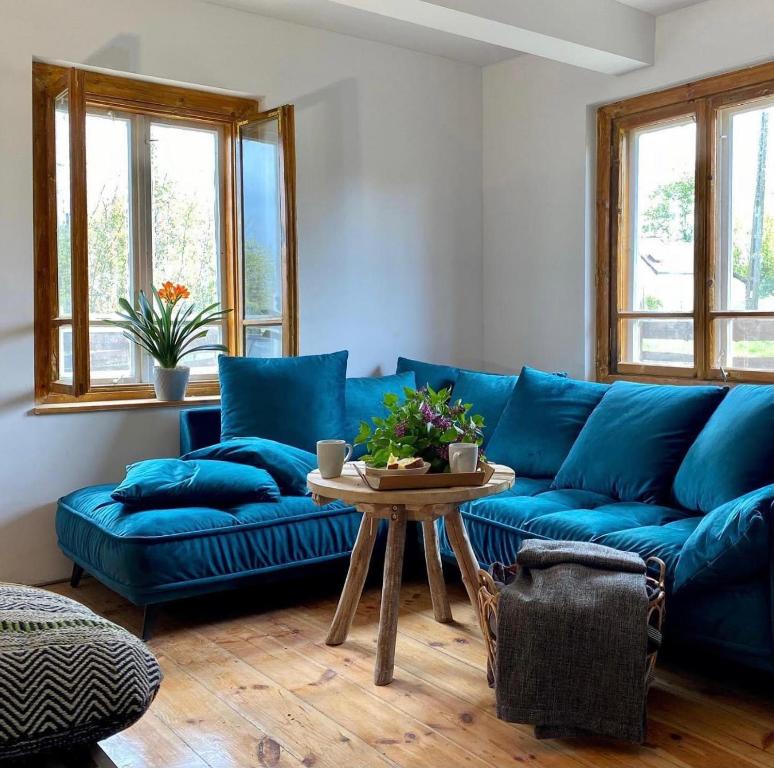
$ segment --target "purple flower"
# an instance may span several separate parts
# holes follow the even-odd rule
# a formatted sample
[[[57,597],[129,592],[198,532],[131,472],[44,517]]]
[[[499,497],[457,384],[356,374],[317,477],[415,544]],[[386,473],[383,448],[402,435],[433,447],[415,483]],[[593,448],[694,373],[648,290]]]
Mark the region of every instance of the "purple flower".
[[[452,426],[452,420],[449,418],[441,415],[437,415],[432,422],[433,426],[445,431]]]
[[[407,431],[407,423],[405,421],[397,423],[394,429],[394,433],[397,438],[401,438],[405,436]]]
[[[423,419],[426,423],[433,423],[438,416],[438,414],[429,406],[427,402],[423,402],[419,409],[421,415]]]
[[[448,445],[444,445],[436,446],[435,449],[436,453],[439,457],[445,461],[448,461],[449,455],[449,450]]]

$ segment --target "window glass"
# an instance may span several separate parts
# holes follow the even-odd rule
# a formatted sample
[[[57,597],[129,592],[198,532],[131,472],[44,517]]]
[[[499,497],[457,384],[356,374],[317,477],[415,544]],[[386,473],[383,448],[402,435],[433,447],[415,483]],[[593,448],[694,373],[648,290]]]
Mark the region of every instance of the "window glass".
[[[69,140],[69,102],[66,90],[55,99],[55,134],[56,190],[57,252],[58,301],[58,317],[63,318],[72,316],[71,267],[70,151]]]
[[[245,356],[250,357],[268,358],[281,357],[283,352],[282,339],[282,328],[278,326],[263,327],[259,326],[248,326],[245,330]]]
[[[190,290],[192,302],[201,308],[220,300],[220,231],[219,212],[218,133],[214,130],[152,122],[149,133],[151,170],[152,225],[152,283],[157,286],[168,280],[186,285]]]
[[[720,111],[718,120],[719,178],[717,257],[714,304],[717,309],[749,311],[761,310],[774,311],[774,156],[774,104],[771,100]]]
[[[692,319],[671,319],[663,318],[621,319],[619,332],[620,342],[620,360],[627,363],[666,366],[691,367],[694,363],[694,328]]]
[[[132,297],[131,177],[131,120],[108,112],[88,111],[86,117],[86,145],[89,285],[90,341],[90,376],[93,383],[102,384],[137,380],[137,356],[132,346],[120,330],[101,321],[116,314],[119,299]]]
[[[622,268],[624,303],[623,310],[679,312],[693,310],[695,164],[696,142],[696,126],[692,118],[635,131],[631,134],[628,190],[630,222],[629,245]]]
[[[282,230],[280,200],[280,175],[279,132],[277,119],[256,121],[241,128],[242,194],[243,198],[242,219],[244,290],[245,319],[258,319],[281,316],[282,310]]]

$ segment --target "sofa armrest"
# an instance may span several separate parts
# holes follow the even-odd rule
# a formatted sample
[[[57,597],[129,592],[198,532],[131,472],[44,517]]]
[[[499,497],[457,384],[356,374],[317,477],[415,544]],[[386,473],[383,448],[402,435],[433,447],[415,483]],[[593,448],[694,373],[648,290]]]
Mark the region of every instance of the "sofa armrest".
[[[184,410],[180,411],[180,454],[182,455],[197,449],[218,443],[220,439],[220,431],[221,427],[220,418],[221,410],[219,406],[210,406]]]

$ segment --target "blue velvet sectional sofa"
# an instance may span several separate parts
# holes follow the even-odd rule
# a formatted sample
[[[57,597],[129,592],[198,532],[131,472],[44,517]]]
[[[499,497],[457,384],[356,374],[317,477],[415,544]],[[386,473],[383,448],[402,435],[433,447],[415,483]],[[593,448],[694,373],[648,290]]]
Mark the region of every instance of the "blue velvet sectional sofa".
[[[699,648],[759,669],[774,671],[774,537],[771,533],[774,498],[774,386],[676,387],[617,382],[610,386],[524,369],[519,377],[476,372],[400,358],[397,375],[438,388],[446,386],[486,417],[485,448],[488,459],[515,467],[518,481],[509,492],[467,504],[461,512],[480,563],[513,562],[524,538],[593,541],[665,560],[668,570],[667,642]],[[347,559],[355,539],[360,515],[342,503],[316,508],[308,496],[284,494],[278,501],[246,504],[227,510],[206,507],[132,512],[111,498],[112,484],[78,490],[60,500],[56,526],[61,548],[76,564],[137,604],[146,605],[251,583],[277,573],[303,572],[310,564]],[[181,454],[187,454],[222,440],[221,408],[200,408],[181,412]],[[384,380],[347,380],[346,428],[349,432],[394,382]],[[442,524],[438,521],[443,557],[455,563]]]

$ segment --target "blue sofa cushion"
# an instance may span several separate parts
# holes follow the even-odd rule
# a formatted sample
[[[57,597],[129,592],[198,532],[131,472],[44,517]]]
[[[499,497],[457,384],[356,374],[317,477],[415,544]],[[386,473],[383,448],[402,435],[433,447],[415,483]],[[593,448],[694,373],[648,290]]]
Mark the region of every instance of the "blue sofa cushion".
[[[573,541],[593,541],[598,537],[606,534],[642,526],[659,526],[684,517],[685,513],[669,507],[635,502],[620,502],[612,504],[605,504],[589,510],[565,510],[549,514],[530,521],[525,525],[528,531],[550,539]]]
[[[453,391],[453,401],[461,400],[465,404],[472,404],[471,414],[480,414],[484,419],[484,439],[483,446],[485,450],[512,393],[518,377],[514,376],[484,373],[460,370]]]
[[[723,397],[725,390],[719,387],[648,385],[617,381],[607,391],[581,431],[555,478],[554,487],[592,490],[624,501],[661,502],[667,500],[675,474],[689,447]]]
[[[268,471],[274,479],[284,495],[305,495],[307,491],[307,474],[317,467],[316,454],[272,440],[261,438],[234,438],[184,454],[182,460],[215,460],[223,463],[228,462],[247,465]]]
[[[687,453],[674,479],[673,494],[678,505],[690,510],[707,512],[748,492],[774,482],[774,386],[738,385],[730,390],[708,421]]]
[[[341,438],[345,430],[345,383],[348,352],[342,351],[330,354],[270,359],[219,356],[219,370],[221,397],[221,440],[236,437],[262,437],[272,439],[314,452],[318,439]]]
[[[363,420],[373,427],[372,417],[383,417],[387,414],[383,401],[385,394],[396,394],[401,402],[405,399],[404,388],[416,388],[415,374],[412,370],[397,374],[379,377],[347,378],[346,383],[346,422],[345,439],[351,443],[359,432],[360,424]],[[356,445],[353,451],[353,458],[358,459],[366,453],[367,449],[365,445]]]
[[[706,587],[730,581],[744,580],[765,571],[769,564],[769,533],[774,503],[774,485],[768,485],[724,504],[704,516],[686,543],[677,566],[675,587],[680,590],[695,587]]]
[[[185,461],[178,459],[167,458],[146,460],[127,466],[125,479],[114,489],[112,499],[134,507],[143,508],[154,506],[183,506],[189,504],[205,504],[220,508],[226,508],[246,501],[276,501],[281,494],[276,482],[267,471],[250,466],[220,461],[201,460]]]
[[[624,551],[636,552],[645,559],[652,556],[662,559],[667,567],[667,576],[670,586],[681,551],[687,540],[701,521],[701,517],[693,516],[679,519],[664,525],[644,526],[622,530],[597,537],[596,542],[608,546]]]
[[[607,390],[607,385],[570,379],[524,367],[487,447],[487,455],[490,460],[512,467],[518,473],[533,477],[554,477],[589,416]]]
[[[278,501],[242,504],[225,511],[201,505],[168,509],[133,511],[110,497],[114,486],[102,485],[80,489],[60,499],[56,517],[56,529],[60,547],[67,556],[84,566],[103,583],[139,605],[230,587],[242,579],[291,567],[347,557],[353,546],[362,515],[339,501],[319,508],[309,497],[281,497]]]
[[[445,388],[451,389],[454,385],[459,373],[459,368],[452,366],[425,362],[403,357],[399,357],[397,361],[396,373],[414,372],[417,389],[427,385],[436,391]]]

